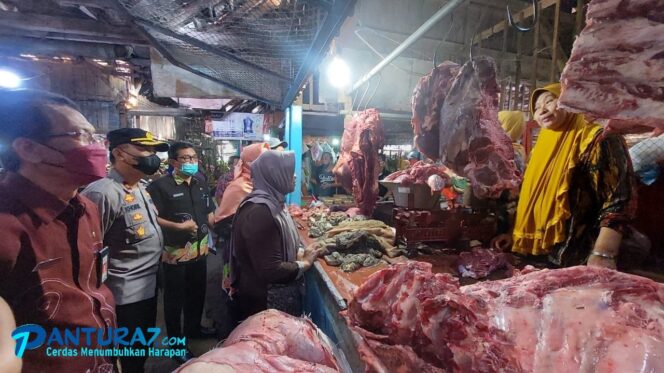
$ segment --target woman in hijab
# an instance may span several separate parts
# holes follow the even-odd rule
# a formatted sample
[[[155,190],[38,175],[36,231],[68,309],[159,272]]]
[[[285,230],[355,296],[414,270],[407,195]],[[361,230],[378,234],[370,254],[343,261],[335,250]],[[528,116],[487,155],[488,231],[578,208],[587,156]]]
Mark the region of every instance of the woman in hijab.
[[[233,181],[229,183],[224,192],[220,203],[215,212],[215,223],[218,223],[225,219],[234,215],[238,207],[242,201],[253,189],[251,178],[251,164],[260,156],[263,151],[269,150],[269,145],[263,142],[250,145],[244,148],[241,153],[239,161],[235,167],[235,177]]]
[[[524,132],[525,126],[524,114],[520,111],[500,111],[498,114],[498,118],[501,125],[504,130],[511,139],[515,153],[515,159],[518,170],[523,174],[525,167],[525,162],[526,158],[525,149],[519,142]]]
[[[632,167],[624,140],[620,135],[606,133],[598,124],[587,122],[583,115],[570,113],[556,108],[561,86],[557,83],[535,90],[531,96],[530,105],[531,114],[542,128],[525,173],[517,210],[516,221],[512,233],[494,238],[493,247],[505,249],[510,248],[515,253],[547,259],[552,266],[568,266],[586,263],[595,266],[615,268],[621,240],[628,231],[627,225],[634,216],[636,200]]]
[[[254,314],[271,307],[299,317],[302,313],[303,273],[308,270],[321,252],[315,243],[298,253],[301,244],[296,226],[284,203],[286,194],[291,193],[295,186],[295,156],[293,152],[270,151],[263,152],[253,163],[251,169],[254,189],[240,205],[233,221],[231,249],[231,267],[232,295],[236,320],[241,321]]]

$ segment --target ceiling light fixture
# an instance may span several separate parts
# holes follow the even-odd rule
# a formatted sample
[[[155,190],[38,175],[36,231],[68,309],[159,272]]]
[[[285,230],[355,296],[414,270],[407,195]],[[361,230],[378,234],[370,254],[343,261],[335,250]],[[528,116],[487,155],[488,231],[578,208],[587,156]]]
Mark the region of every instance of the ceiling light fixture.
[[[10,70],[0,69],[0,87],[13,89],[21,86],[21,79],[19,75]]]
[[[335,56],[329,64],[327,70],[327,76],[330,83],[333,87],[338,88],[342,88],[346,87],[350,84],[351,74],[350,69],[348,65],[344,60],[337,56]]]

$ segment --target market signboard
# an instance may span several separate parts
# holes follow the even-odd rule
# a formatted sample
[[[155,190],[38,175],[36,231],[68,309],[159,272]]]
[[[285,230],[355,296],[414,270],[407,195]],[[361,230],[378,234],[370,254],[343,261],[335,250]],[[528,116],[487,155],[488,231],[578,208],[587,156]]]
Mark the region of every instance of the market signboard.
[[[230,113],[226,114],[220,113],[212,113],[212,123],[213,127],[212,134],[215,139],[222,140],[238,140],[263,141],[263,132],[264,114],[240,113]]]

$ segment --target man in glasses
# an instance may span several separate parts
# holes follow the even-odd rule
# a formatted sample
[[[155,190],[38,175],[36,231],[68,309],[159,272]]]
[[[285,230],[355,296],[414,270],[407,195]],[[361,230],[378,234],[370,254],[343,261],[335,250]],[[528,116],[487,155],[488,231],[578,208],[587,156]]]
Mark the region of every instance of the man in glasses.
[[[157,212],[151,198],[140,181],[147,176],[154,174],[159,168],[161,162],[155,151],[168,151],[168,144],[154,138],[151,133],[137,128],[123,128],[111,131],[107,135],[112,167],[107,177],[91,184],[81,193],[96,203],[99,208],[104,236],[104,244],[109,247],[108,276],[107,283],[115,296],[117,318],[119,327],[127,327],[131,336],[139,326],[145,334],[148,328],[156,326],[157,302],[157,273],[164,242],[161,229],[157,220]],[[131,357],[125,356],[120,358],[123,373],[130,372],[142,372],[147,357]],[[146,347],[136,344],[135,348]]]
[[[199,166],[197,153],[190,143],[178,142],[171,145],[169,152],[169,161],[173,169],[172,174],[166,175],[150,184],[148,189],[159,211],[159,222],[165,234],[165,250],[162,257],[164,281],[164,316],[169,337],[180,337],[195,338],[212,335],[214,331],[202,329],[200,324],[204,305],[206,285],[206,258],[208,254],[209,227],[213,225],[213,213],[215,209],[207,185],[195,177]],[[184,312],[184,330],[180,326]],[[183,362],[188,356],[178,361]]]
[[[96,205],[76,192],[79,188],[106,175],[107,152],[101,143],[103,138],[94,134],[95,129],[80,112],[75,103],[64,97],[49,92],[30,90],[0,90],[0,158],[2,166],[9,171],[0,185],[0,296],[7,301],[16,319],[16,325],[35,324],[44,328],[48,334],[56,327],[63,333],[65,329],[74,331],[78,328],[92,328],[105,334],[103,339],[108,339],[107,329],[116,327],[115,306],[111,292],[105,283],[106,273],[103,266],[107,251],[102,242],[103,233]],[[23,357],[23,371],[73,372],[77,371],[108,372],[113,370],[112,358],[47,356],[47,343],[37,348],[25,350]],[[90,348],[97,348],[97,338],[92,338]]]

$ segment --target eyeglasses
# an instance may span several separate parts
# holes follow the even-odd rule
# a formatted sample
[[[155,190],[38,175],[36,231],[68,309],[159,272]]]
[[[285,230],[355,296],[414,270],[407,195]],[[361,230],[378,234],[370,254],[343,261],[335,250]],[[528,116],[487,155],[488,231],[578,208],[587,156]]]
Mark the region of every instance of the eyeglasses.
[[[199,160],[198,156],[182,156],[176,158],[178,161],[187,163],[190,162],[196,162]]]
[[[87,131],[69,131],[71,132],[66,132],[45,136],[49,138],[66,137],[77,138],[80,143],[89,145],[92,144],[105,144],[106,137],[101,134],[91,133]]]

